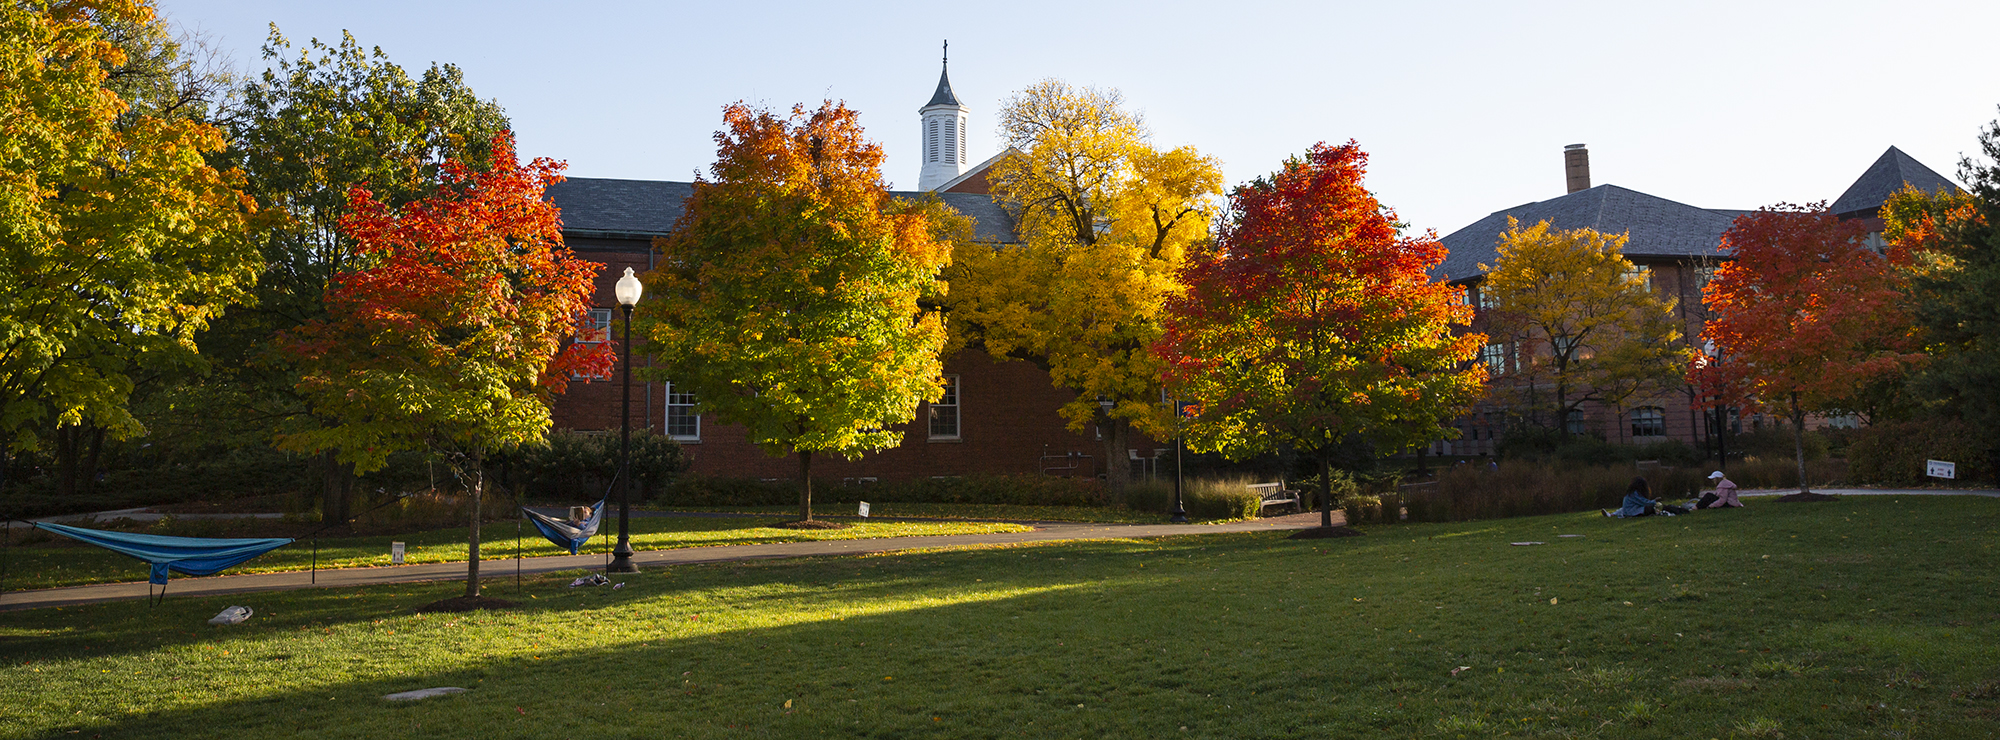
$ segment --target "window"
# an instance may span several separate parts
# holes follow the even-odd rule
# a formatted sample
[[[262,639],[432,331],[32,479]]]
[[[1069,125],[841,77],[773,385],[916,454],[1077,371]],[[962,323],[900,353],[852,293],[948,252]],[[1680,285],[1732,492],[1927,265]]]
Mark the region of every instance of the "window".
[[[700,416],[695,411],[696,400],[694,394],[686,391],[670,382],[666,384],[666,416],[665,423],[667,436],[673,440],[695,442],[700,441]]]
[[[940,142],[939,119],[933,118],[928,121],[927,147],[928,145],[927,161],[936,162],[940,160]]]
[[[958,122],[956,118],[944,120],[944,136],[943,141],[944,161],[948,163],[957,163],[956,155],[958,150],[956,145],[958,138]]]
[[[584,344],[598,344],[609,341],[613,313],[610,308],[591,308],[582,322],[581,330],[575,341]],[[609,374],[593,376],[573,373],[572,378],[589,380],[610,378]]]
[[[1624,272],[1624,276],[1627,281],[1636,281],[1644,290],[1652,291],[1651,278],[1651,269],[1645,266],[1635,265]]]
[[[1579,409],[1571,409],[1565,412],[1565,428],[1568,433],[1572,435],[1582,435],[1586,433],[1585,423],[1582,411]]]
[[[965,137],[961,135],[957,138],[958,150],[958,162],[965,162],[965,152],[966,150]],[[964,122],[961,118],[958,125],[961,132],[964,130],[965,126]]]
[[[1662,407],[1641,407],[1634,410],[1631,414],[1631,434],[1634,438],[1649,437],[1661,437],[1665,435],[1665,413]]]
[[[1696,266],[1694,269],[1698,287],[1704,287],[1714,279],[1720,265],[1712,264],[1702,264]]]
[[[959,376],[947,374],[944,378],[944,393],[938,401],[928,404],[929,433],[930,439],[958,439],[960,435],[959,392]]]
[[[1505,373],[1507,369],[1506,345],[1502,343],[1485,344],[1481,352],[1481,359],[1488,367],[1490,375],[1499,375]]]
[[[1490,309],[1494,307],[1494,302],[1489,291],[1485,290],[1482,285],[1475,285],[1470,288],[1475,305],[1480,309]]]

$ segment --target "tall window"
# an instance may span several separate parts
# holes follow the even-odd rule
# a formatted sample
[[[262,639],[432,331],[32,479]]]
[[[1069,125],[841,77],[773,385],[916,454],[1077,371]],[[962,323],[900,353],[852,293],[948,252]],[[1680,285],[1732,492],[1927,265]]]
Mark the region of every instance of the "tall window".
[[[1482,285],[1474,284],[1470,289],[1473,295],[1473,301],[1478,308],[1483,310],[1492,308],[1494,304],[1489,291],[1484,290]]]
[[[944,393],[938,401],[928,404],[929,433],[930,439],[958,439],[960,435],[959,376],[947,374],[944,378]]]
[[[613,310],[606,308],[591,308],[583,323],[582,331],[576,339],[578,343],[594,345],[609,341]],[[585,379],[608,379],[608,374],[595,376],[580,374],[572,374],[572,378]]]
[[[1641,407],[1634,410],[1631,414],[1631,433],[1634,438],[1649,437],[1661,437],[1665,435],[1665,410],[1660,407]]]
[[[929,162],[937,162],[940,158],[940,140],[939,119],[932,118],[928,121],[927,154]]]
[[[695,411],[695,395],[684,390],[669,381],[666,385],[666,417],[665,422],[667,435],[672,439],[678,441],[700,441],[700,417]]]
[[[944,120],[944,129],[943,148],[946,163],[955,163],[959,160],[954,158],[958,149],[957,145],[958,135],[958,123],[956,117]]]
[[[1652,291],[1651,278],[1651,269],[1645,266],[1635,265],[1633,267],[1625,271],[1624,275],[1627,280],[1637,281],[1640,286],[1646,290]]]
[[[958,161],[962,163],[966,160],[966,150],[965,137],[961,135],[957,138],[958,152]],[[959,126],[961,133],[964,128],[964,122],[960,120]]]
[[[1483,346],[1481,353],[1481,359],[1488,366],[1489,374],[1497,376],[1506,372],[1507,368],[1506,344],[1502,343],[1494,343]]]
[[[1586,433],[1585,423],[1582,411],[1579,409],[1571,409],[1566,411],[1565,416],[1565,430],[1572,435],[1582,435]]]

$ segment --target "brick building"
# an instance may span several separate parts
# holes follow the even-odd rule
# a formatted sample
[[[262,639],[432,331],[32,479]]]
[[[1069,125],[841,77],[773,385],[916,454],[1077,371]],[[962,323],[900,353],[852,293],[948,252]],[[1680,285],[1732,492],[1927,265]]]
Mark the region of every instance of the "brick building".
[[[825,455],[814,461],[815,474],[832,479],[888,479],[975,474],[1039,474],[1092,477],[1102,474],[1102,444],[1089,435],[1070,432],[1056,410],[1076,395],[1053,386],[1047,373],[1025,362],[998,362],[982,351],[968,350],[946,360],[947,395],[937,403],[920,406],[917,419],[902,427],[902,444],[852,461]],[[694,186],[688,182],[576,178],[549,188],[548,195],[562,211],[565,241],[582,257],[606,265],[597,278],[592,318],[601,333],[591,339],[618,338],[622,328],[612,287],[627,266],[642,274],[654,266],[653,240],[670,232]],[[695,475],[783,479],[797,475],[797,460],[768,456],[747,441],[743,430],[696,414],[695,399],[670,384],[634,381],[631,415],[633,426],[673,437],[690,456]],[[920,183],[928,186],[924,192],[897,192],[898,198],[936,193],[946,204],[975,221],[975,240],[996,247],[1016,242],[1011,218],[987,193],[986,170],[1006,152],[968,168],[963,160],[966,110],[955,97],[945,73],[931,101],[920,110],[925,157]],[[616,377],[574,384],[553,409],[555,428],[590,431],[618,429],[621,386]],[[1162,446],[1136,435],[1128,459],[1116,462],[1143,473]]]
[[[1485,307],[1479,296],[1480,264],[1497,261],[1498,238],[1506,229],[1510,215],[1525,227],[1546,220],[1554,229],[1588,229],[1629,236],[1624,255],[1643,273],[1651,290],[1675,298],[1683,332],[1690,341],[1699,336],[1706,319],[1701,298],[1702,290],[1717,264],[1728,259],[1720,253],[1721,238],[1736,217],[1750,210],[1701,208],[1611,185],[1591,186],[1587,149],[1575,144],[1565,149],[1567,195],[1497,211],[1442,238],[1450,254],[1435,274],[1466,287],[1477,311]],[[1634,444],[1676,439],[1698,445],[1706,443],[1712,425],[1694,405],[1691,387],[1647,398],[1631,399],[1622,408],[1589,403],[1568,424],[1571,431]],[[1831,210],[1840,217],[1872,219],[1875,231],[1870,240],[1880,247],[1878,208],[1906,183],[1926,191],[1957,190],[1957,185],[1892,146],[1832,203]],[[1455,423],[1462,437],[1432,445],[1434,454],[1468,456],[1491,455],[1506,426],[1507,409],[1489,402]],[[1498,343],[1488,346],[1482,357],[1497,373],[1518,360],[1517,348]]]

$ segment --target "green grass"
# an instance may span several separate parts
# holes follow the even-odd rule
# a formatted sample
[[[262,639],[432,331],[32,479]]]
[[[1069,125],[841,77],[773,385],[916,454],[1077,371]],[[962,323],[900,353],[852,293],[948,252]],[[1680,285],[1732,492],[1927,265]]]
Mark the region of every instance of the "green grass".
[[[881,502],[871,504],[871,517],[888,517],[1101,523],[1164,523],[1168,517],[1162,514],[1118,508],[981,504],[946,504]],[[696,511],[784,515],[797,513],[796,505],[777,506],[727,507],[673,507],[674,511]],[[846,521],[857,513],[854,504],[843,503],[831,506],[815,504],[814,513],[817,518],[833,517]]]
[[[549,737],[1101,737],[1105,738],[1548,737],[1689,738],[1990,737],[2000,715],[2000,590],[1994,568],[2000,501],[1966,497],[1852,497],[1829,505],[1752,501],[1748,510],[1626,521],[1576,515],[1374,528],[1368,537],[1300,542],[1262,533],[663,568],[629,577],[626,589],[565,589],[566,575],[535,582],[516,611],[416,616],[409,609],[459,590],[453,583],[290,592],[0,613],[0,737]],[[447,684],[473,691],[405,706],[379,700],[386,693]],[[254,606],[258,616],[235,629],[202,624],[229,603]]]
[[[644,551],[695,547],[807,541],[1024,531],[1028,526],[1002,523],[943,522],[856,522],[847,529],[803,530],[774,527],[776,520],[747,518],[679,517],[635,517],[630,520],[631,541],[635,550]],[[145,580],[146,564],[110,551],[63,541],[60,546],[11,547],[5,587],[12,590]],[[318,568],[390,566],[390,542],[406,542],[405,564],[464,561],[468,556],[465,527],[400,534],[334,538],[322,537],[318,542]],[[227,572],[232,574],[307,570],[312,567],[314,551],[309,539],[273,551]],[[514,558],[517,529],[513,521],[487,523],[483,528],[482,559]],[[554,546],[527,523],[520,525],[519,548],[524,557],[568,555],[567,549]],[[615,542],[615,514],[608,514],[600,535],[579,552],[603,553]],[[58,541],[56,535],[44,535],[45,540]]]

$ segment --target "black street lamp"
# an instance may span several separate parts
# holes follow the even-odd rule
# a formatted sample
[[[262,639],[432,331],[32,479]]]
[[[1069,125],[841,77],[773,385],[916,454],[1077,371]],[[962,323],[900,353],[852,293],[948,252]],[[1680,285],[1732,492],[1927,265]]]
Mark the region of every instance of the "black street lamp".
[[[1183,475],[1182,470],[1185,444],[1182,423],[1185,409],[1176,397],[1174,401],[1174,409],[1176,424],[1176,465],[1174,489],[1174,507],[1170,521],[1174,523],[1188,523],[1182,497],[1183,485]]]
[[[632,560],[633,551],[629,543],[629,493],[631,485],[629,470],[631,375],[631,321],[633,309],[640,297],[644,287],[629,266],[615,285],[615,295],[624,312],[624,337],[620,348],[623,365],[621,412],[621,442],[619,468],[617,474],[619,493],[618,539],[613,551],[613,561],[606,567],[609,573],[633,573],[639,570]]]

